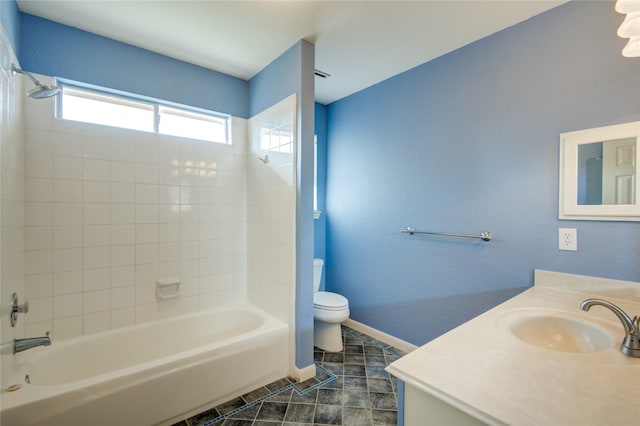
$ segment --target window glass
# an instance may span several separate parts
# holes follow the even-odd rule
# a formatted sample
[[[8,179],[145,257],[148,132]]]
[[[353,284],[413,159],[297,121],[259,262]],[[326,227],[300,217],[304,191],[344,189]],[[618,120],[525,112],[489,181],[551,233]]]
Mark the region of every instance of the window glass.
[[[75,89],[63,86],[61,118],[71,120],[152,132],[154,128],[154,106],[150,104],[88,91]]]
[[[174,108],[160,106],[159,111],[159,124],[158,133],[221,143],[227,143],[227,119],[210,115],[192,112]]]

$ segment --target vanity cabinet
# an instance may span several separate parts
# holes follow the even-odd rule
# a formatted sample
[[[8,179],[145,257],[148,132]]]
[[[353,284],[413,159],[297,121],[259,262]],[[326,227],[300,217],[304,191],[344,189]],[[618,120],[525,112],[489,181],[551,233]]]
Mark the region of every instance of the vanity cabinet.
[[[476,426],[485,425],[485,423],[434,397],[408,384],[405,384],[404,415],[404,426]]]

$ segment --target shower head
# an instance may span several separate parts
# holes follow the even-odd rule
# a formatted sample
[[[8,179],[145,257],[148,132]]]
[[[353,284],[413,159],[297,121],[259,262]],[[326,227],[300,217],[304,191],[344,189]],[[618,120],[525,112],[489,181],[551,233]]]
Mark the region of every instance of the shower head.
[[[11,71],[13,76],[17,73],[22,74],[28,77],[36,86],[36,87],[32,89],[27,92],[27,96],[33,99],[41,99],[50,97],[58,95],[63,90],[57,86],[51,86],[41,83],[36,79],[29,73],[16,67],[14,64],[11,64]]]

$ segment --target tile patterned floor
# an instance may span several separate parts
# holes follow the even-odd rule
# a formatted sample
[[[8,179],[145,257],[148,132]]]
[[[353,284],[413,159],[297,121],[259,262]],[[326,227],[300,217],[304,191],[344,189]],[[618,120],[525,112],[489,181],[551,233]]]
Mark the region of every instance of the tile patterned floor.
[[[325,352],[315,347],[314,355],[317,368],[316,377],[299,384],[287,379],[282,379],[178,423],[173,426],[281,426],[324,425],[360,426],[377,425],[397,425],[397,383],[383,368],[405,354],[399,350],[343,325],[344,351],[337,353]]]

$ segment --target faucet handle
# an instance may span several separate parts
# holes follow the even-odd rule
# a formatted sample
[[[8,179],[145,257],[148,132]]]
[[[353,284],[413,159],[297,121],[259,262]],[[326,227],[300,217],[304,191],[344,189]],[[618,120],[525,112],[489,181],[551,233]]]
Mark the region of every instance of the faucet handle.
[[[12,328],[16,325],[19,313],[29,313],[29,304],[27,300],[23,304],[19,304],[17,293],[13,293],[11,297],[11,310],[10,315]]]

